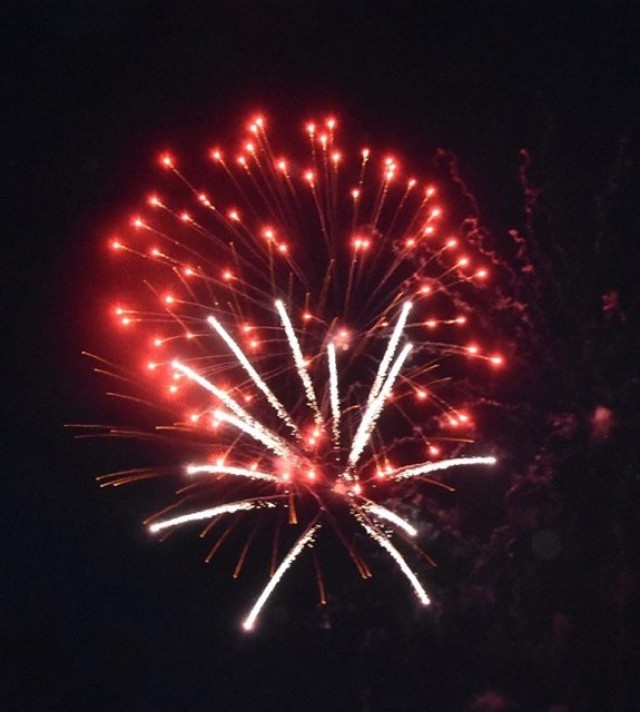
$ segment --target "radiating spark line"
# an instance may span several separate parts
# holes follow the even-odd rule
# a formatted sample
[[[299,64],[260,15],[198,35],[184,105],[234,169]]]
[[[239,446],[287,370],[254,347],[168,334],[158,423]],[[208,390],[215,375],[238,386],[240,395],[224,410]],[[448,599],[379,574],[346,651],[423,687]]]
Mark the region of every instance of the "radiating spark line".
[[[454,458],[436,462],[430,462],[409,466],[391,474],[391,478],[397,480],[428,474],[432,472],[448,469],[452,467],[471,465],[493,465],[497,463],[497,458],[490,456],[477,456],[471,457]]]
[[[399,528],[406,532],[409,536],[414,537],[417,535],[417,529],[404,519],[392,511],[381,505],[373,503],[368,503],[362,508],[367,512],[378,518],[387,520]]]
[[[241,572],[247,557],[249,550],[258,531],[260,523],[260,519],[258,518],[254,526],[252,531],[244,545],[231,578],[237,579]]]
[[[275,305],[278,312],[284,328],[293,356],[296,368],[303,385],[309,406],[314,410],[314,420],[317,425],[323,425],[323,420],[318,405],[313,385],[306,369],[306,364],[296,335],[289,317],[281,300],[276,300]]]
[[[207,564],[211,563],[211,562],[218,551],[222,546],[226,540],[231,534],[235,528],[238,523],[239,519],[234,519],[226,528],[224,532],[220,536],[207,555],[204,560]],[[211,522],[216,522],[218,518],[214,518]]]
[[[217,420],[229,423],[262,444],[275,453],[283,457],[289,457],[295,459],[290,448],[286,443],[263,426],[257,421],[251,418],[239,418],[232,414],[218,409],[214,414]]]
[[[296,435],[300,435],[298,429],[284,407],[252,365],[245,354],[237,343],[215,317],[209,316],[208,321],[232,351],[242,366],[251,378],[255,384],[263,393],[278,415]]]
[[[312,542],[315,534],[321,525],[317,524],[308,529],[295,543],[276,570],[274,574],[263,590],[243,622],[242,627],[248,631],[252,630],[261,611],[266,602],[277,586],[284,574],[304,548]]]
[[[369,439],[377,421],[383,409],[386,400],[390,393],[401,368],[412,347],[412,344],[406,344],[392,366],[384,383],[376,397],[367,407],[352,442],[352,446],[348,459],[348,463],[350,467],[355,467]],[[345,475],[348,479],[349,475]]]
[[[339,393],[335,343],[330,342],[327,347],[329,370],[329,389],[332,418],[332,434],[334,446],[339,446],[340,438],[340,414],[341,416]]]
[[[371,537],[375,541],[390,554],[412,586],[417,597],[423,605],[430,605],[430,600],[425,590],[417,577],[400,553],[393,545],[386,536],[370,525],[360,517],[356,517],[363,527]]]
[[[174,359],[172,366],[175,370],[179,371],[223,402],[238,418],[234,418],[229,414],[220,412],[220,417],[250,434],[278,454],[282,456],[292,456],[292,451],[286,442],[247,413],[231,396],[189,367]]]
[[[219,474],[228,475],[272,482],[277,483],[280,481],[275,475],[246,468],[231,466],[204,464],[206,465],[191,465],[186,468],[187,475],[208,474]]]
[[[378,370],[367,401],[368,405],[377,397],[383,385],[389,366],[394,355],[400,338],[412,306],[412,302],[404,302],[402,309],[389,341],[387,348],[379,365]]]
[[[248,511],[253,509],[266,508],[273,508],[276,504],[259,500],[243,500],[197,511],[182,515],[166,520],[151,524],[148,528],[150,532],[155,533],[164,529],[180,525],[185,523],[207,519],[223,514],[231,514],[240,511]]]
[[[291,490],[289,493],[288,511],[289,513],[289,524],[294,525],[298,523],[297,513],[295,503],[295,499],[294,494]]]
[[[314,569],[315,567],[317,587],[318,585],[319,600],[321,605],[326,605],[327,601],[326,597],[326,593],[322,573],[318,559],[317,555],[313,551]]]

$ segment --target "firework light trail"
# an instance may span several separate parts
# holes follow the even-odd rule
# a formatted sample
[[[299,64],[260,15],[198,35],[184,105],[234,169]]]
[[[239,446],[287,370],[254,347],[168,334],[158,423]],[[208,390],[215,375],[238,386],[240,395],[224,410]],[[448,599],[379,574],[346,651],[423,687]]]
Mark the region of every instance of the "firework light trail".
[[[420,528],[381,503],[399,483],[455,468],[494,465],[494,456],[459,453],[472,439],[473,423],[464,403],[454,405],[449,387],[463,361],[471,358],[490,367],[500,365],[503,358],[463,334],[473,325],[474,295],[489,278],[480,252],[458,235],[454,220],[448,223],[435,187],[404,173],[397,158],[366,148],[350,153],[339,148],[335,118],[305,126],[307,148],[288,157],[275,150],[263,117],[255,117],[245,128],[246,136],[235,156],[212,148],[209,166],[190,169],[168,153],[160,158],[166,190],[150,196],[144,209],[110,244],[115,253],[136,259],[143,288],[113,309],[130,345],[145,352],[145,375],[134,380],[153,400],[176,415],[151,433],[184,449],[182,464],[175,464],[186,480],[174,505],[149,519],[149,532],[166,532],[200,522],[200,536],[216,538],[206,560],[210,561],[227,538],[245,541],[233,575],[237,579],[247,559],[272,560],[267,582],[241,625],[252,630],[285,573],[324,532],[336,533],[363,578],[371,575],[364,553],[354,543],[362,532],[399,567],[420,603],[429,604],[427,591],[400,549],[418,536]],[[117,485],[154,476],[150,467],[102,476],[101,485]],[[248,534],[245,516],[253,511],[257,520]],[[108,434],[131,436],[131,432],[112,427]],[[317,567],[318,586],[325,600],[321,568]],[[452,372],[441,370],[455,361]]]

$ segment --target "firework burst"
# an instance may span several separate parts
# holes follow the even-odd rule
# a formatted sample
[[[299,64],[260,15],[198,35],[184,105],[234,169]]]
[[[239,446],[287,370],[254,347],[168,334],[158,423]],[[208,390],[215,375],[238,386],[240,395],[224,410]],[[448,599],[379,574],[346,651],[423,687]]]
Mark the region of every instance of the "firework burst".
[[[472,414],[441,394],[450,384],[443,362],[468,357],[498,367],[503,359],[464,336],[472,321],[474,293],[488,280],[488,272],[446,216],[435,186],[406,175],[395,157],[364,148],[352,153],[340,150],[334,118],[306,126],[300,141],[308,147],[285,156],[275,149],[262,116],[249,122],[240,150],[232,156],[215,147],[209,154],[209,166],[190,169],[169,153],[160,157],[167,189],[149,196],[145,208],[110,245],[119,258],[135,258],[143,289],[113,311],[132,348],[154,352],[146,361],[144,379],[176,417],[157,431],[164,437],[188,438],[196,453],[180,465],[186,483],[176,504],[147,521],[150,532],[167,532],[199,522],[202,536],[212,536],[219,522],[224,526],[206,560],[210,560],[240,518],[253,511],[258,522],[246,539],[234,575],[239,575],[254,539],[273,539],[270,578],[243,621],[249,631],[286,571],[324,530],[337,533],[363,578],[372,575],[353,533],[357,530],[392,558],[422,604],[429,604],[428,593],[400,550],[415,546],[416,526],[382,504],[393,482],[423,479],[452,467],[494,464],[495,457],[460,452],[461,443],[472,443]],[[154,476],[155,470],[147,468],[103,476],[102,485],[117,485]],[[282,559],[278,551],[283,522],[292,536]],[[322,601],[325,596],[321,566],[315,567]],[[132,434],[113,427],[109,434]]]

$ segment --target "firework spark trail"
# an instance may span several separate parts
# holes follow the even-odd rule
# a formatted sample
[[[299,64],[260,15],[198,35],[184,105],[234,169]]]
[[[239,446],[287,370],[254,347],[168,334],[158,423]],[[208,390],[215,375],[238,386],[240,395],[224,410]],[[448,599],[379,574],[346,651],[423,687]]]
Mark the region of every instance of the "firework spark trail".
[[[243,500],[193,512],[158,522],[149,525],[149,531],[155,533],[164,529],[181,525],[189,522],[210,519],[219,515],[228,514],[232,514],[239,511],[248,511],[253,509],[268,508],[276,507],[273,503],[259,500]]]
[[[332,418],[332,434],[334,446],[338,448],[340,441],[340,403],[338,383],[338,376],[335,344],[331,341],[327,346],[330,381],[329,379],[329,388]]]
[[[384,534],[369,524],[361,517],[356,517],[360,523],[367,532],[371,538],[387,551],[397,564],[412,586],[417,597],[423,605],[429,605],[430,601],[429,597],[416,575],[410,568],[401,554]]]
[[[355,467],[361,455],[369,440],[378,419],[383,409],[385,402],[391,391],[402,366],[412,348],[412,344],[406,344],[392,366],[384,383],[375,399],[370,403],[366,409],[356,433],[353,439],[351,450],[348,457],[348,463],[351,468]],[[349,475],[345,473],[345,477],[349,478]]]
[[[271,405],[280,417],[295,434],[299,436],[299,432],[297,427],[283,406],[255,369],[237,343],[215,317],[209,316],[208,321],[229,347],[245,370],[258,388],[262,391]]]
[[[276,300],[275,306],[281,319],[294,359],[297,371],[302,382],[307,398],[307,402],[314,412],[314,418],[316,425],[323,425],[323,419],[319,409],[313,385],[307,371],[307,366],[296,335],[289,317],[281,300]]]
[[[172,363],[173,368],[183,374],[219,399],[234,413],[236,417],[218,410],[218,418],[234,425],[260,442],[277,454],[284,457],[293,455],[292,450],[286,442],[252,417],[232,398],[228,394],[192,369],[175,359]]]
[[[291,457],[296,459],[289,446],[276,436],[271,433],[263,426],[253,419],[243,419],[219,409],[214,410],[214,417],[217,421],[226,422],[240,430],[275,453],[283,457]]]
[[[320,525],[316,524],[311,526],[297,541],[280,564],[258,598],[243,622],[242,627],[248,631],[252,630],[261,611],[268,599],[275,589],[285,573],[305,547],[312,543],[315,533],[320,529]]]
[[[455,458],[434,462],[423,463],[406,467],[390,475],[392,479],[399,480],[427,474],[434,472],[448,469],[454,467],[472,465],[494,465],[498,460],[492,456],[477,456],[475,457],[469,457]]]
[[[243,477],[256,480],[262,480],[278,484],[279,480],[275,475],[254,470],[247,468],[222,465],[206,465],[191,465],[186,468],[187,475],[210,474],[230,475],[236,477]]]
[[[404,519],[384,506],[371,502],[364,505],[363,508],[366,512],[378,518],[386,520],[393,524],[397,527],[401,529],[411,537],[414,537],[418,534],[417,529]]]
[[[398,343],[402,333],[412,306],[411,302],[405,302],[402,308],[400,315],[391,335],[387,348],[379,365],[377,373],[368,398],[367,405],[370,405],[378,395],[383,385],[389,366],[397,348]]]

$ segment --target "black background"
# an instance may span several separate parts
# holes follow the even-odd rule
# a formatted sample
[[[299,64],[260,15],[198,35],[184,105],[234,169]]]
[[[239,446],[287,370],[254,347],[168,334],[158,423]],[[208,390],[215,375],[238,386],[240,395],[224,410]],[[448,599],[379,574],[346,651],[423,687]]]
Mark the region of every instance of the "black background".
[[[0,709],[21,710],[555,710],[638,710],[637,550],[631,542],[638,504],[634,427],[640,423],[632,399],[636,383],[637,246],[638,9],[634,3],[600,2],[391,3],[273,2],[24,2],[5,4],[2,31],[3,304],[5,434],[2,439],[2,591],[0,595]],[[363,139],[399,149],[419,163],[440,147],[455,151],[489,228],[497,234],[524,224],[520,149],[529,149],[552,224],[538,239],[563,264],[563,275],[547,274],[556,284],[570,274],[578,287],[563,315],[550,300],[546,321],[552,334],[565,336],[558,371],[583,358],[559,380],[578,384],[560,405],[530,383],[527,394],[538,412],[572,412],[585,432],[551,455],[546,486],[562,504],[559,519],[574,547],[556,567],[512,566],[500,556],[490,589],[498,594],[481,605],[418,614],[402,583],[391,582],[372,594],[349,584],[328,613],[315,611],[302,584],[290,583],[256,635],[241,635],[236,624],[256,581],[231,581],[225,571],[202,566],[203,551],[183,537],[158,546],[139,524],[167,495],[152,484],[100,492],[93,476],[109,469],[109,453],[74,441],[64,423],[93,422],[102,408],[101,389],[79,352],[101,338],[104,241],[115,223],[139,202],[158,151],[168,145],[197,152],[257,109],[291,120],[333,111]],[[587,416],[600,401],[615,412],[620,428],[614,444],[596,446],[586,431]],[[603,292],[618,290],[618,324],[588,337],[591,361],[584,361],[585,326],[598,323]],[[502,437],[522,472],[547,447],[529,433]],[[513,610],[513,593],[534,586],[543,601]],[[514,505],[492,512],[492,527],[514,526]],[[517,531],[509,544],[531,552],[532,533]],[[609,242],[602,254],[592,250],[597,238]]]

